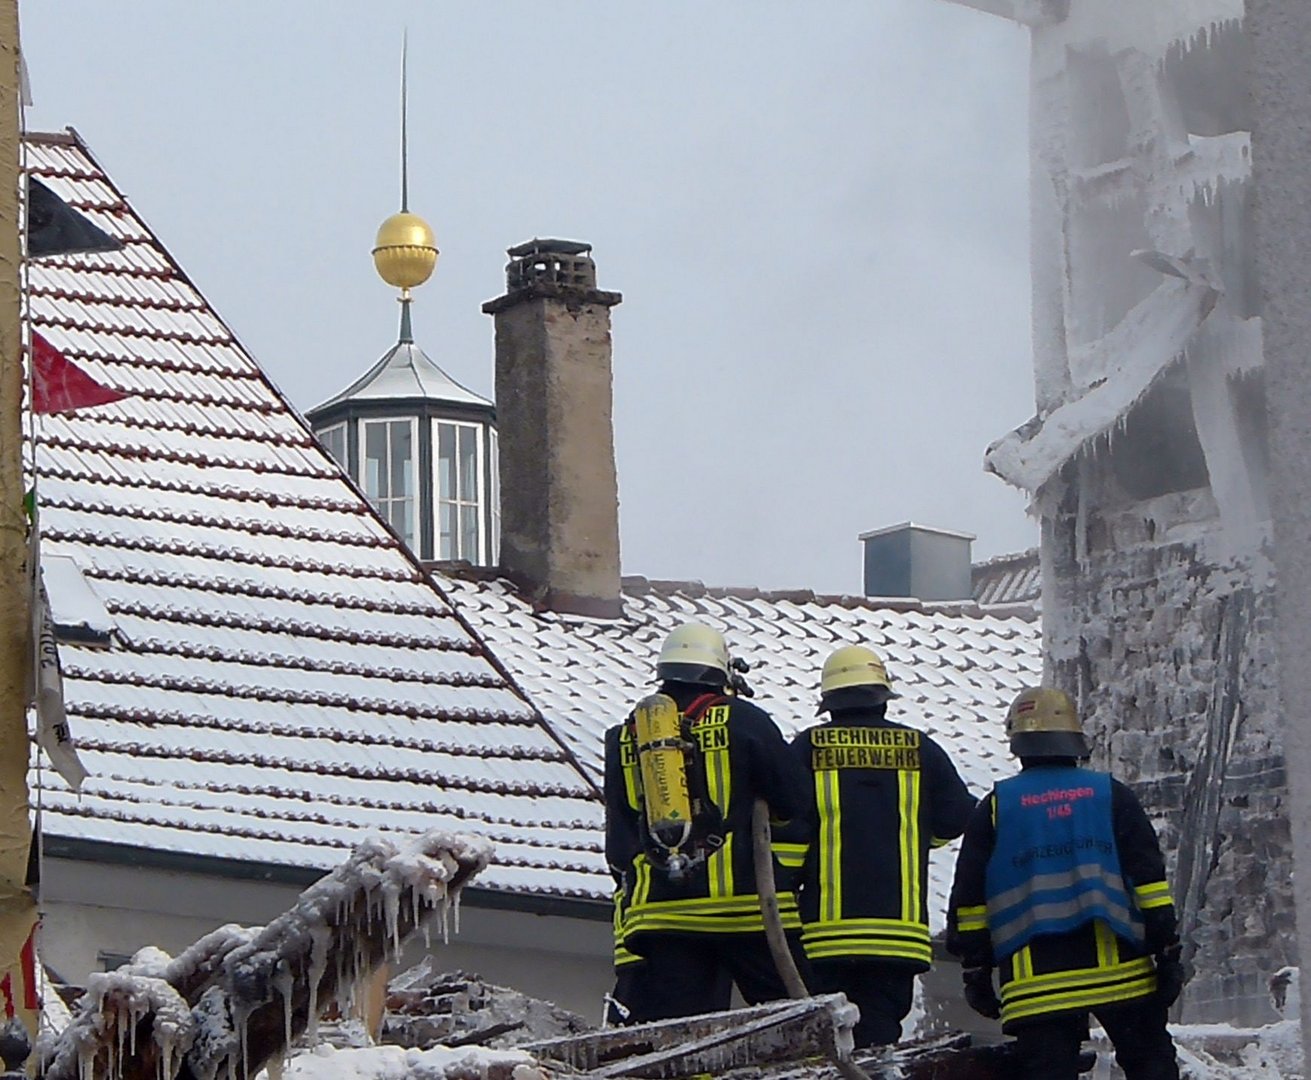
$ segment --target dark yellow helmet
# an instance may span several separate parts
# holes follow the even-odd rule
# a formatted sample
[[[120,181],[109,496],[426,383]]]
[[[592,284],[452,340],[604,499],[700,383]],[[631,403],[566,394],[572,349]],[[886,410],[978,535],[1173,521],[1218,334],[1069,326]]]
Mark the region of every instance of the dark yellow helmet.
[[[1021,691],[1011,704],[1006,721],[1006,729],[1012,753],[1018,757],[1088,757],[1089,751],[1074,704],[1065,692],[1055,688],[1031,687]]]
[[[823,667],[821,677],[819,711],[884,704],[896,695],[882,658],[871,649],[858,645],[848,645],[837,649],[829,655]]]

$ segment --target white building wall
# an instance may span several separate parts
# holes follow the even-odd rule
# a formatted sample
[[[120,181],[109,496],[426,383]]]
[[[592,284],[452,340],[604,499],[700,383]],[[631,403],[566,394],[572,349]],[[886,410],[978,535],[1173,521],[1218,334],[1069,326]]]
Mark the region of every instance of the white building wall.
[[[300,892],[293,886],[150,869],[47,858],[42,870],[42,960],[69,983],[82,984],[87,974],[103,969],[103,954],[131,955],[145,945],[154,945],[173,955],[222,924],[263,925],[290,907]],[[476,973],[486,981],[552,1002],[599,1023],[603,995],[612,988],[612,932],[609,922],[488,909],[462,903],[457,927],[444,944],[438,925],[432,926],[431,949],[442,969]],[[428,950],[420,936],[410,945],[396,971],[414,965]]]

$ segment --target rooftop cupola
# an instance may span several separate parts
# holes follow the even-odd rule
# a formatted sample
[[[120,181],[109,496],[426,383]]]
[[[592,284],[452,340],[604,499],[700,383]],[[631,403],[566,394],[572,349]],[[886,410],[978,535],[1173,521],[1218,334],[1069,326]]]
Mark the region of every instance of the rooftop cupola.
[[[405,110],[405,72],[402,66],[401,209],[380,225],[372,253],[376,270],[384,282],[400,291],[401,316],[397,343],[350,386],[305,414],[318,440],[361,488],[382,518],[418,558],[427,561],[466,561],[477,566],[496,564],[499,545],[497,436],[495,404],[454,380],[415,343],[411,319],[412,291],[425,283],[434,272],[439,254],[430,224],[409,210]]]

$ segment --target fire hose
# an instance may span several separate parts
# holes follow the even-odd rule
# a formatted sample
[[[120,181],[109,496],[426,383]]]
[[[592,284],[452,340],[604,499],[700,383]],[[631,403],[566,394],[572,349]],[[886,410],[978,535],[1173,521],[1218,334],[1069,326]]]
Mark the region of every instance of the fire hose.
[[[771,835],[768,806],[763,799],[757,798],[754,803],[752,817],[753,856],[757,890],[766,937],[773,961],[790,998],[803,999],[811,996],[798,970],[784,933],[775,885]],[[832,1060],[840,1075],[846,1080],[871,1080],[869,1074],[850,1060],[843,1060],[835,1055]]]

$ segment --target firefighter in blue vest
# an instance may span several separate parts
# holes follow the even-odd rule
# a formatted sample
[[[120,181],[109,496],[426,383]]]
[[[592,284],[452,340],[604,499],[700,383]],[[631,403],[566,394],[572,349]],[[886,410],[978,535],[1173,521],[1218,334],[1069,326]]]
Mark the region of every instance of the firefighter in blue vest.
[[[1179,1074],[1166,1013],[1184,985],[1175,912],[1155,831],[1133,792],[1107,774],[1080,767],[1089,752],[1074,705],[1064,691],[1032,687],[1018,694],[1006,717],[1011,749],[1022,763],[1021,773],[996,785],[971,817],[959,855],[948,915],[948,948],[962,959],[965,997],[977,1013],[1001,1020],[1004,1033],[1015,1035],[1026,1078],[1075,1080],[1089,1015],[1095,1016],[1116,1048],[1116,1060],[1128,1080],[1176,1080]],[[994,969],[1000,983],[1000,998],[993,984]]]
[[[641,960],[626,1003],[630,1024],[727,1009],[732,981],[748,1004],[788,997],[767,945],[755,880],[751,825],[754,800],[764,798],[778,826],[800,819],[806,807],[804,779],[790,757],[783,736],[768,715],[741,695],[723,636],[709,626],[693,622],[678,627],[666,638],[657,663],[658,693],[640,701],[627,721],[607,731],[605,750],[606,854],[612,872],[622,884],[625,908],[621,916],[622,949]],[[785,930],[795,939],[801,929],[794,893],[780,888],[779,905]],[[785,883],[781,861],[790,858],[791,837],[782,836],[775,848],[776,881]],[[805,964],[798,942],[793,953]]]
[[[882,659],[866,646],[850,645],[836,649],[823,664],[819,710],[830,714],[829,720],[800,734],[791,745],[792,754],[810,777],[812,831],[800,898],[803,944],[813,973],[810,987],[815,992],[842,992],[861,1010],[855,1036],[857,1047],[895,1043],[900,1036],[902,1022],[912,1006],[915,975],[929,969],[932,958],[927,906],[929,849],[960,836],[976,803],[944,750],[927,734],[887,718],[888,701],[896,697]]]

